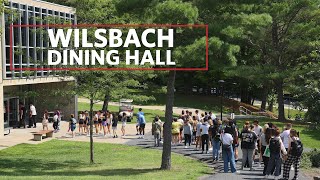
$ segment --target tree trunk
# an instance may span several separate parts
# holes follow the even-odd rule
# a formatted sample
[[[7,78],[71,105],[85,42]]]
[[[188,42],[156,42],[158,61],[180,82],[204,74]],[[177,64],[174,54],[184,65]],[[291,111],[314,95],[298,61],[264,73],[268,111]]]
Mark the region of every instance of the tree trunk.
[[[174,71],[170,71],[169,74],[167,85],[167,93],[166,102],[165,121],[163,133],[164,138],[163,136],[164,141],[163,146],[162,158],[161,169],[166,170],[172,169],[171,168],[171,144],[172,136],[171,132],[172,126],[173,112],[174,94],[174,90],[175,76],[176,72]]]
[[[268,110],[268,111],[273,112],[274,101],[273,97],[269,102],[268,105],[269,103]]]
[[[90,98],[90,163],[93,164],[94,162],[94,157],[93,142],[93,98]]]
[[[281,121],[285,121],[284,103],[283,90],[283,80],[277,80],[275,84],[276,84],[277,95],[278,109],[278,120]]]
[[[110,94],[108,90],[105,95],[103,105],[102,110],[105,111],[108,109],[108,105],[110,98]]]
[[[262,95],[261,102],[262,100],[261,105],[261,109],[264,110],[266,109],[266,105],[267,101],[268,91],[266,87],[264,85],[262,91]]]

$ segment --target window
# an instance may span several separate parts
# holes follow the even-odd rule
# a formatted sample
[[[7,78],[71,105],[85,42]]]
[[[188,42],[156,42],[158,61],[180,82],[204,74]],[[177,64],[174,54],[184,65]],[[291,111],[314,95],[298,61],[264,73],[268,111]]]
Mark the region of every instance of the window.
[[[48,10],[48,14],[53,14],[53,11],[52,10]]]
[[[6,47],[6,55],[5,53],[6,60],[6,64],[10,64],[10,47]]]
[[[42,9],[42,13],[47,13],[47,10],[46,9]]]
[[[11,5],[15,8],[19,8],[19,4],[18,3],[14,3]]]
[[[28,6],[28,10],[31,11],[33,11],[34,6],[33,8],[33,6]]]
[[[5,43],[6,45],[10,45],[10,22],[11,18],[10,15],[5,13],[4,18],[5,16]]]

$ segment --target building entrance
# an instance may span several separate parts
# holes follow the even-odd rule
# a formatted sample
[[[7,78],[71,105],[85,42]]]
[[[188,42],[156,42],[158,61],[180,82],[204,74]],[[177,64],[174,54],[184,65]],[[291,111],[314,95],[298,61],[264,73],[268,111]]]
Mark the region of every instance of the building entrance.
[[[9,98],[4,98],[4,128],[12,127],[16,127],[18,125],[19,119],[19,98],[17,97],[7,97]]]

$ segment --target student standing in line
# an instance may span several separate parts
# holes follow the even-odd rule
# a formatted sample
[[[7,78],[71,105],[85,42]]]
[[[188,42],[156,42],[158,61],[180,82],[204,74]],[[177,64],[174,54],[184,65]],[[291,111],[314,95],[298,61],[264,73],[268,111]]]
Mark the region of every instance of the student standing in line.
[[[101,109],[99,112],[98,123],[99,132],[102,132],[103,128],[102,122],[104,118],[104,113]]]
[[[113,134],[113,138],[118,138],[117,133],[117,129],[118,119],[122,117],[119,115],[118,118],[113,115],[111,115],[115,118],[112,118],[112,126]]]
[[[181,124],[181,123],[177,121],[177,118],[175,118],[173,119],[172,128],[172,141],[173,145],[177,145],[179,141],[179,135]]]
[[[29,125],[31,127],[33,124],[33,128],[36,128],[36,122],[37,124],[36,119],[37,114],[35,106],[34,107],[33,103],[30,103],[30,113],[31,117]]]
[[[113,116],[111,112],[107,111],[106,122],[107,120],[106,124],[107,122],[107,135],[108,133],[111,137],[111,132],[110,128],[112,123]]]
[[[230,164],[232,174],[237,172],[236,169],[235,159],[233,149],[232,147],[233,141],[234,140],[231,134],[232,132],[232,128],[227,126],[224,130],[224,132],[221,136],[222,148],[222,152],[224,164],[224,172],[227,173],[229,169],[229,162]]]
[[[184,122],[183,131],[184,137],[185,143],[184,141],[185,148],[187,148],[191,146],[191,142],[192,128],[190,122],[189,124],[189,120],[187,120]],[[189,146],[186,145],[188,144]]]
[[[202,153],[204,153],[204,146],[206,143],[206,154],[208,153],[209,145],[209,128],[210,126],[207,121],[208,121],[207,118],[204,118],[203,122],[200,127],[201,136],[202,144]]]
[[[259,145],[260,151],[260,159],[264,160],[263,161],[264,166],[263,171],[263,175],[266,175],[267,166],[268,166],[269,157],[266,157],[264,153],[268,145],[269,145],[269,141],[271,137],[271,129],[270,129],[268,124],[265,124],[262,131],[262,135],[261,135],[259,143],[261,144]]]
[[[240,135],[241,143],[241,147],[243,155],[242,160],[242,165],[241,169],[242,171],[248,159],[250,171],[251,171],[253,170],[252,165],[252,159],[254,151],[257,138],[256,134],[250,129],[250,123],[248,122],[247,121]]]
[[[26,127],[26,123],[27,125],[26,118],[26,109],[23,103],[21,101],[19,104],[19,125],[18,127],[19,129],[22,125],[25,129]]]
[[[72,138],[76,137],[75,136],[75,132],[77,121],[74,117],[74,114],[71,114],[70,117],[71,117],[69,121],[69,129],[71,130],[72,134]]]
[[[280,137],[280,132],[279,128],[276,128],[273,132],[272,136],[269,142],[270,156],[267,169],[265,178],[268,179],[271,174],[272,170],[274,169],[274,173],[275,179],[279,179],[279,175],[281,174],[281,167],[282,161],[281,152],[285,155],[287,155],[287,152]]]
[[[122,136],[123,136],[127,135],[125,134],[125,130],[127,119],[126,113],[123,112],[122,114],[121,123],[122,121],[122,126],[121,130],[122,132]]]
[[[93,118],[94,124],[94,126],[96,130],[96,134],[99,134],[99,124],[98,126],[99,122],[98,121],[100,116],[100,112],[98,110],[96,113],[95,111],[94,120]]]
[[[58,122],[58,115],[55,113],[53,117],[53,124],[54,132],[56,133],[57,132]]]
[[[292,124],[291,123],[287,123],[285,127],[285,129],[280,135],[280,136],[285,148],[287,149],[285,150],[288,150],[289,144],[290,139],[291,139],[290,135],[290,131],[292,127]]]
[[[85,116],[85,113],[82,111],[79,115],[79,133],[82,134],[84,133],[84,128],[83,128]]]
[[[144,113],[140,113],[139,116],[139,134],[140,134],[139,138],[143,139],[144,138],[145,130],[146,121],[145,118]]]
[[[201,131],[200,130],[201,124],[200,120],[197,120],[196,127],[196,151],[199,144],[199,150],[201,147]],[[197,118],[196,116],[195,118]]]
[[[102,118],[102,122],[103,132],[104,137],[108,136],[107,135],[107,112],[102,112],[102,115],[99,117]]]
[[[46,111],[45,109],[42,120],[43,130],[46,130],[44,129],[48,130],[48,119],[49,117],[47,109]]]
[[[257,141],[255,151],[253,153],[253,164],[255,161],[255,156],[259,154],[260,152],[261,155],[260,146],[260,140],[262,133],[262,128],[259,124],[259,121],[258,120],[254,120],[253,122],[253,126],[254,126],[252,130],[253,130],[253,131],[257,136]],[[260,158],[261,156],[259,155],[259,167],[261,167],[261,161],[262,159]]]
[[[137,131],[136,135],[139,135],[140,133],[140,129],[139,124],[140,126],[139,119],[139,115],[142,114],[144,115],[144,111],[143,113],[142,108],[139,108],[139,110],[137,114],[135,115],[137,115],[137,119],[136,130]]]
[[[298,178],[300,162],[301,161],[301,157],[303,150],[303,145],[299,138],[296,130],[292,129],[290,131],[290,137],[288,151],[288,155],[287,159],[284,164],[283,177],[282,179],[284,180],[288,180],[289,179],[290,171],[292,164],[294,165],[294,175],[293,180],[295,180]]]
[[[155,117],[154,124],[153,122],[154,130],[154,145],[155,147],[159,147],[160,145],[160,141],[161,137],[160,139],[162,128],[162,124],[158,117]]]
[[[90,135],[89,133],[90,133],[89,129],[90,125],[90,119],[88,111],[85,111],[85,117],[84,124],[85,134],[86,132],[87,136],[91,136]]]
[[[184,117],[180,115],[178,120],[177,121],[181,124],[179,132],[179,143],[182,143],[183,136],[182,138],[183,131],[183,127],[185,118]]]
[[[212,148],[213,150],[212,149],[213,155],[213,161],[218,161],[219,159],[219,153],[221,140],[220,142],[221,125],[221,121],[219,119],[218,121],[214,121],[212,126],[211,126],[209,130],[211,133],[210,132],[212,139]]]

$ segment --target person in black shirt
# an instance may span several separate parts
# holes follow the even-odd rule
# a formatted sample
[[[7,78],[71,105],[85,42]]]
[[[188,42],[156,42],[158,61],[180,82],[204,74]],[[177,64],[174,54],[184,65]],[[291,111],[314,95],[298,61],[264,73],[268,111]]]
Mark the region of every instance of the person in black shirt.
[[[23,103],[21,101],[19,104],[19,115],[20,119],[19,120],[19,124],[18,128],[20,128],[22,125],[25,129],[27,123],[26,122],[26,109]]]
[[[251,130],[249,122],[246,122],[244,128],[241,133],[240,135],[241,143],[241,148],[243,153],[242,164],[241,170],[243,170],[245,164],[248,159],[250,170],[251,171],[253,170],[252,165],[252,161],[253,153],[255,148],[255,144],[257,140],[257,135]]]

